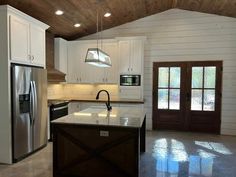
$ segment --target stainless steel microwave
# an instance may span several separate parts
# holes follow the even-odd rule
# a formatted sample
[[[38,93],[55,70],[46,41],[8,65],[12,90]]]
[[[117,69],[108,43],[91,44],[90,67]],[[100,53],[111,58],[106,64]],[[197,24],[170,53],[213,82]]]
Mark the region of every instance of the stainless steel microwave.
[[[139,75],[120,75],[120,86],[140,86],[141,84],[141,76]]]

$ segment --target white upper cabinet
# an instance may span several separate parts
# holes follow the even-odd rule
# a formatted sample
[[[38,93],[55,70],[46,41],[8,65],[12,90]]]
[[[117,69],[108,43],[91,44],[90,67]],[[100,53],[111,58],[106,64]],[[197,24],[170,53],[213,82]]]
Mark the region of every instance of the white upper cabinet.
[[[15,16],[10,16],[10,56],[11,60],[18,61],[29,62],[31,59],[29,53],[30,53],[29,49],[30,43],[29,35],[30,36],[29,28],[29,24],[26,20],[19,18]]]
[[[131,40],[130,43],[130,53],[131,51],[130,60],[130,72],[133,74],[141,74],[143,71],[143,59],[144,55],[143,53],[144,49],[143,44],[143,40]]]
[[[104,68],[104,81],[105,83],[116,84],[118,83],[118,47],[117,42],[109,42],[104,44],[104,51],[110,56],[111,60],[111,62],[112,66],[110,67]]]
[[[45,52],[45,31],[48,27],[47,25],[13,8],[9,8],[10,10],[8,14],[9,14],[9,41],[10,39],[9,44],[10,58],[11,62],[25,64],[40,66],[46,67],[45,66],[45,57],[46,59]]]
[[[45,54],[45,30],[37,26],[38,25],[31,24],[30,27],[30,41],[31,47],[30,49],[31,61],[33,64],[40,65],[44,66],[45,64],[46,57]]]
[[[85,63],[85,59],[87,52],[88,48],[97,48],[97,44],[96,41],[92,40],[90,41],[78,41],[70,42],[70,44],[68,44],[68,83],[77,83],[94,84],[92,83],[99,84],[103,84],[118,83],[117,76],[118,78],[117,65],[118,65],[117,58],[117,43],[115,42],[104,42],[102,46],[102,50],[110,55],[112,62],[112,67],[107,68],[103,68],[95,66]]]
[[[128,40],[124,41],[119,41],[119,72],[122,73],[129,73],[130,67],[130,41]]]
[[[74,42],[70,42],[68,45],[68,54],[67,77],[67,82],[70,83],[75,83],[79,82],[78,77],[79,72],[80,68],[80,59],[79,54],[80,56],[80,50],[79,45],[78,45]]]
[[[67,74],[68,55],[68,41],[65,40],[61,38],[55,38],[54,43],[54,58],[55,68],[64,73]]]
[[[134,38],[130,39],[122,39],[124,38],[116,40],[103,40],[103,44],[98,46],[100,48],[110,56],[112,65],[111,67],[104,68],[95,66],[85,63],[85,59],[87,52],[88,48],[97,48],[97,40],[92,40],[78,41],[68,42],[68,69],[67,67],[68,73],[68,83],[72,83],[103,84],[119,84],[119,74],[138,74],[142,75],[143,69],[143,39],[138,39]]]
[[[119,43],[119,70],[120,74],[142,74],[143,70],[143,52],[144,48],[143,41],[142,39],[128,39],[126,40],[120,40]]]
[[[96,75],[99,74],[96,71],[97,67],[89,64],[85,63],[86,53],[87,55],[87,50],[90,48],[95,48],[96,46],[96,44],[94,43],[85,43],[81,42],[79,46],[80,50],[79,58],[80,62],[79,67],[79,73],[78,78],[79,76],[79,82],[82,83],[93,83]]]
[[[78,41],[74,42],[70,42],[68,45],[68,73],[67,71],[68,77],[68,83],[93,83],[92,79],[96,76],[95,67],[85,63],[85,59],[87,52],[88,48],[93,47],[96,45],[94,44],[89,45],[89,44]]]

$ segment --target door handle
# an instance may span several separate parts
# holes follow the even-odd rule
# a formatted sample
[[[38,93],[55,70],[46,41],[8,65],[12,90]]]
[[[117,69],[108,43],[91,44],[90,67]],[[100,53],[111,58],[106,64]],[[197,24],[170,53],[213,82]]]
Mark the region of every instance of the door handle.
[[[33,83],[34,82],[30,81],[30,120],[31,124],[33,124],[34,114],[34,90]]]
[[[32,114],[34,114],[33,119],[33,121],[35,121],[35,117],[37,108],[37,98],[38,100],[37,96],[36,85],[35,81],[32,81],[33,85],[34,90],[33,88],[34,92],[34,103],[33,101],[34,111],[33,109],[34,113]]]

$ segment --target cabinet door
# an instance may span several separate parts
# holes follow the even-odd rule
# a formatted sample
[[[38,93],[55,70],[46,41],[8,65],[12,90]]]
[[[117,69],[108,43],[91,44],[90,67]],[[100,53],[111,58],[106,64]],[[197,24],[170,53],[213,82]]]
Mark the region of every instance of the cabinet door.
[[[22,62],[30,62],[29,47],[30,49],[29,36],[29,23],[25,20],[11,15],[10,18],[10,59],[15,61]]]
[[[31,59],[32,63],[43,66],[45,66],[45,30],[33,24],[31,24],[30,27],[30,40],[31,48],[30,52],[31,54]]]
[[[104,45],[104,51],[110,55],[112,66],[104,69],[105,73],[105,82],[108,83],[113,83],[117,84],[118,82],[118,68],[117,70],[118,66],[118,47],[117,43],[107,43],[105,44]]]
[[[125,99],[142,99],[142,88],[139,86],[125,87],[125,86],[121,88],[120,86],[120,98]]]
[[[136,108],[143,109],[144,105],[145,104],[128,104],[124,103],[119,105],[121,106],[119,107],[132,107]]]
[[[67,74],[67,67],[68,49],[67,44],[69,43],[65,40],[61,38],[55,38],[54,43],[54,49],[55,57],[54,55],[55,60],[54,58],[55,64],[55,68],[64,73]]]
[[[79,46],[74,43],[70,43],[68,46],[68,67],[67,72],[68,70],[67,75],[67,82],[70,83],[76,83],[80,82],[78,80],[78,74],[80,69],[79,65],[80,67],[80,60],[79,62],[80,56],[79,58],[80,51]]]
[[[140,74],[142,73],[142,69],[143,53],[143,41],[141,40],[132,40],[131,43],[130,47],[131,47],[130,53],[131,51],[130,64],[130,72],[133,74]]]
[[[126,40],[128,41],[120,41],[119,44],[119,70],[121,74],[124,73],[129,73],[130,69],[129,66],[130,68],[130,41]]]

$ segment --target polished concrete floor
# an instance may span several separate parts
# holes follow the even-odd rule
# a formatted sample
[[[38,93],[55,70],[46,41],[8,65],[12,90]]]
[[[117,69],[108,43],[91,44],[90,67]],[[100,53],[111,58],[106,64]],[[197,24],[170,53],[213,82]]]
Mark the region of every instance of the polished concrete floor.
[[[140,169],[141,177],[215,177],[236,177],[236,137],[212,135],[206,134],[190,133],[159,131],[147,132],[147,152],[141,155],[141,160]],[[52,147],[50,143],[47,147],[22,161],[12,165],[0,165],[0,177],[52,177]]]

